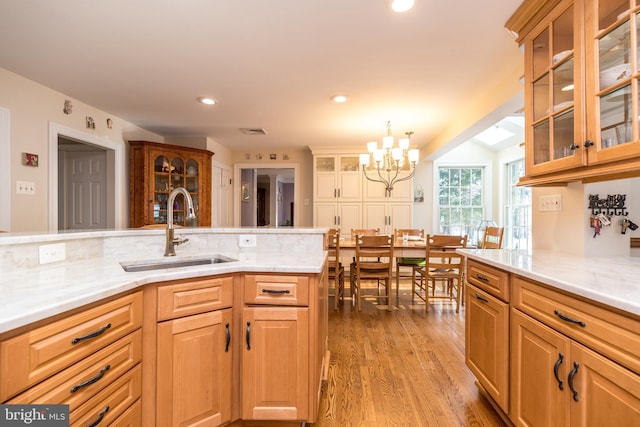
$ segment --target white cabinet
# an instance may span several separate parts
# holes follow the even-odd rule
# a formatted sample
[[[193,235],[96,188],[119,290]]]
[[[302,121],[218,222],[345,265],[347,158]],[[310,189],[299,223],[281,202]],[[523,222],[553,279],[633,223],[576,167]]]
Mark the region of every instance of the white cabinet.
[[[314,157],[314,203],[319,202],[352,202],[361,200],[362,184],[361,172],[359,170],[359,158],[357,154],[350,154],[346,155],[323,155]]]
[[[363,203],[362,228],[379,228],[382,234],[393,234],[395,228],[412,228],[412,203],[392,203],[381,201],[379,202],[367,202]]]
[[[386,194],[386,188],[384,184],[364,179],[363,184],[363,201],[370,201],[403,202],[413,202],[413,179],[397,182],[393,185],[393,189],[388,197]],[[409,174],[409,172],[402,172],[398,175],[398,179],[406,178]],[[375,178],[376,174],[368,171],[370,177]]]
[[[320,227],[339,228],[347,232],[354,228],[360,228],[362,207],[361,202],[355,203],[318,203],[314,204],[314,227]]]

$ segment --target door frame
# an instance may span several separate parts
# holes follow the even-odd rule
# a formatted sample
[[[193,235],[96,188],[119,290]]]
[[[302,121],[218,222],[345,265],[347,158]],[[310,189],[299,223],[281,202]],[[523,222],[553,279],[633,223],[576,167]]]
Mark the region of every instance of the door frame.
[[[49,122],[49,142],[48,153],[49,157],[48,216],[48,228],[49,232],[58,232],[58,139],[60,136],[76,140],[101,147],[114,152],[114,170],[113,174],[114,186],[113,196],[114,200],[113,208],[114,224],[115,229],[123,229],[123,214],[122,209],[123,205],[124,165],[124,144],[119,144],[76,129],[67,127],[53,122]],[[109,180],[109,171],[107,176]]]
[[[0,229],[9,232],[11,225],[11,180],[10,176],[11,172],[10,151],[10,110],[0,106],[0,160],[0,188],[0,203],[2,207],[0,210]]]
[[[300,210],[300,163],[270,163],[234,163],[233,193],[234,213],[234,226],[239,227],[241,223],[241,169],[294,169],[294,222],[293,226],[296,226],[300,218],[299,214]]]

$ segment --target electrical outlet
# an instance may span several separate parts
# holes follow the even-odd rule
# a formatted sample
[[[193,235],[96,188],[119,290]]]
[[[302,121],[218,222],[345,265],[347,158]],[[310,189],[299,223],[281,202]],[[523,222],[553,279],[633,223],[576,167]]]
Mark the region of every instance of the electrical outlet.
[[[65,243],[60,243],[44,245],[39,246],[39,263],[41,264],[54,263],[52,262],[63,261],[66,257],[66,250]]]
[[[239,238],[239,247],[256,247],[257,245],[256,235],[240,235]]]
[[[16,181],[16,194],[31,195],[35,195],[35,183],[33,182],[21,181]]]

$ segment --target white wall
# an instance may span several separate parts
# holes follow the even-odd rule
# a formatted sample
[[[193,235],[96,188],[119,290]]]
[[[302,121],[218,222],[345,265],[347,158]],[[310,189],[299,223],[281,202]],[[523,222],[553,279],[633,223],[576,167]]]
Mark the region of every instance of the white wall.
[[[10,110],[10,188],[14,190],[16,181],[26,181],[35,183],[36,195],[17,195],[11,190],[11,221],[10,228],[12,232],[41,232],[48,231],[48,196],[49,160],[48,143],[50,123],[55,123],[62,126],[80,130],[117,144],[126,145],[125,140],[143,139],[154,141],[161,141],[160,137],[121,119],[4,69],[0,68],[0,106]],[[39,155],[38,167],[22,166],[21,161],[22,152],[34,153]],[[128,224],[128,197],[119,213],[123,224]],[[63,109],[65,100],[70,100],[73,106],[71,114],[64,114]],[[96,129],[87,129],[85,118],[88,116],[92,117],[96,125]],[[128,194],[128,177],[123,182],[123,194]],[[107,117],[112,120],[112,128],[108,128],[106,124]],[[124,165],[124,171],[128,170],[128,165]]]

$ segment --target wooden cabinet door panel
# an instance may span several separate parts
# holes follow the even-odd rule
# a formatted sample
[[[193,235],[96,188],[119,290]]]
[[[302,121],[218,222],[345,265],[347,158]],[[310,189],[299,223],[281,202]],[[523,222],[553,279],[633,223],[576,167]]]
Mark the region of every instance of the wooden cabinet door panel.
[[[226,309],[159,323],[157,328],[158,344],[157,383],[157,426],[222,425],[231,419],[231,385],[232,355],[231,346],[227,347],[227,330],[231,334],[232,309]]]
[[[465,360],[467,365],[482,385],[504,411],[508,412],[509,332],[509,306],[483,291],[471,285],[467,285],[467,303],[465,317],[466,326],[465,339]]]
[[[577,393],[575,399],[571,390],[567,390],[571,395],[570,403],[571,411],[571,426],[640,426],[640,377],[615,363],[581,345],[574,342],[571,349],[571,368],[574,368],[574,361],[578,363],[573,380],[573,386]]]
[[[306,420],[309,414],[309,309],[288,307],[246,307],[243,312],[243,336],[242,375],[242,418],[246,420]]]
[[[567,384],[567,377],[570,371],[570,340],[567,338],[516,310],[511,310],[511,394],[510,417],[516,426],[557,426],[568,425],[569,418],[568,401],[569,388]]]

